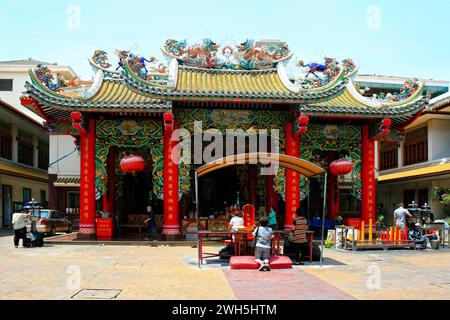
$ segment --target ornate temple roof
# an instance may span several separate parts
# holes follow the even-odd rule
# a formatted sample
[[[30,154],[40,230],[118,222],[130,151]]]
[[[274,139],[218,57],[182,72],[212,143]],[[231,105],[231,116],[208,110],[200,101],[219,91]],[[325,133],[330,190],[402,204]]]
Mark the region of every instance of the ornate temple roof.
[[[43,116],[48,120],[70,119],[70,111],[85,111],[108,112],[112,111],[121,112],[164,112],[170,110],[170,105],[164,101],[143,96],[135,92],[124,84],[124,80],[119,77],[105,77],[104,72],[99,70],[92,86],[88,87],[65,87],[55,91],[45,85],[36,74],[36,70],[30,72],[31,83],[27,82],[25,86],[27,91],[28,96],[33,97],[39,104],[40,110],[36,110],[36,106],[32,104],[28,104],[26,99],[22,99],[22,103],[27,107]]]
[[[280,64],[279,68],[264,70],[212,70],[182,66],[177,66],[176,75],[173,86],[160,87],[141,79],[126,66],[122,76],[130,87],[146,96],[177,101],[219,101],[242,102],[278,103],[291,103],[310,102],[334,96],[343,90],[349,78],[342,74],[328,85],[320,88],[303,89],[294,85],[288,78],[284,68]]]
[[[391,117],[400,126],[426,107],[427,100],[423,95],[424,85],[415,80],[408,81],[399,93],[381,100],[362,96],[352,82],[352,78],[358,71],[352,60],[348,59],[340,63],[334,59],[326,58],[324,64],[312,63],[305,65],[302,60],[298,66],[309,69],[309,74],[295,82],[289,79],[284,65],[292,55],[287,46],[261,48],[248,41],[236,47],[226,46],[220,52],[216,43],[206,41],[203,45],[188,47],[186,43],[168,40],[162,50],[169,60],[169,65],[159,63],[155,57],[145,58],[134,55],[126,51],[117,51],[119,58],[119,66],[115,69],[110,65],[105,51],[96,51],[90,61],[97,71],[97,75],[92,84],[88,86],[53,78],[51,72],[42,64],[30,72],[31,82],[26,84],[28,98],[32,97],[39,103],[39,112],[44,114],[47,119],[70,118],[70,111],[103,112],[137,112],[158,113],[170,110],[172,101],[192,101],[279,104],[298,105],[300,111],[306,115],[375,118]],[[35,105],[29,103],[29,99],[23,98],[23,105],[36,109]]]
[[[320,115],[325,116],[331,113],[342,116],[357,116],[373,118],[379,118],[380,116],[393,118],[394,124],[399,125],[413,118],[419,112],[424,109],[427,103],[427,99],[422,94],[424,88],[422,83],[412,95],[404,100],[396,102],[370,99],[359,94],[356,90],[351,80],[342,93],[335,97],[323,102],[301,105],[301,111],[310,115]]]

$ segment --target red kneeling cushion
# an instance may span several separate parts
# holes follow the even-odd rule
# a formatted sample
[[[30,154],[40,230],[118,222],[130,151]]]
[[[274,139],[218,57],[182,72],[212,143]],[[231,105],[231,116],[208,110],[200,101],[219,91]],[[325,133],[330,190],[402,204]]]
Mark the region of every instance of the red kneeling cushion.
[[[271,269],[291,269],[292,267],[292,262],[290,258],[285,256],[272,256],[269,261],[269,266],[270,264]]]
[[[235,270],[250,269],[259,269],[260,265],[259,264],[255,262],[255,258],[252,256],[232,256],[230,260],[230,265],[231,269]]]

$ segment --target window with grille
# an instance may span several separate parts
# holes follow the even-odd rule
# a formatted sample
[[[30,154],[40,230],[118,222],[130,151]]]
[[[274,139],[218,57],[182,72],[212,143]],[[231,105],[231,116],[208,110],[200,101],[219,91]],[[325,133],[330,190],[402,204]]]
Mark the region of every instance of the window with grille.
[[[0,132],[0,157],[5,159],[12,160],[12,138],[10,135]]]
[[[405,140],[404,149],[404,165],[406,166],[429,161],[428,160],[428,132],[427,127],[423,127],[423,128],[416,130],[407,133]]]
[[[396,143],[382,143],[380,149],[380,169],[381,171],[396,168],[398,167],[398,144]]]
[[[420,207],[424,206],[424,205],[429,203],[428,192],[430,190],[426,189],[422,189],[418,190],[418,204]]]
[[[25,205],[32,200],[32,190],[29,188],[23,188],[23,202]]]
[[[44,190],[40,190],[40,201],[41,205],[43,208],[47,208],[48,207],[48,203],[46,197],[46,191]]]
[[[404,193],[403,202],[406,208],[414,201],[415,203],[416,199],[416,190],[404,190]]]
[[[28,142],[24,141],[20,141],[18,144],[18,162],[26,165],[33,166],[33,162],[34,148],[32,144]]]
[[[0,79],[0,91],[13,91],[13,80],[11,79]]]
[[[42,143],[41,142],[39,146],[38,161],[38,167],[43,170],[47,170],[49,165],[49,150],[48,145],[46,145]]]
[[[426,140],[421,140],[423,141],[418,141],[407,143],[405,143],[404,148],[404,160],[405,158],[404,165],[406,166],[424,162],[428,161],[428,141]]]

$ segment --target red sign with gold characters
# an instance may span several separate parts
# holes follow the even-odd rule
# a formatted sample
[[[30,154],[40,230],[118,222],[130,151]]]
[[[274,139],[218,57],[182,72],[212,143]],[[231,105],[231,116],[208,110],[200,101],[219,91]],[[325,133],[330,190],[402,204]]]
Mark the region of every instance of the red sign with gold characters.
[[[285,191],[286,199],[285,229],[290,229],[296,216],[296,211],[300,204],[300,174],[292,170],[286,169],[286,189]],[[286,126],[286,155],[295,157],[299,157],[300,153],[300,141],[292,135],[292,124],[288,123]]]
[[[169,125],[165,126],[164,139],[164,209],[165,207],[164,216],[163,234],[168,235],[180,234],[180,229],[178,219],[178,193],[179,183],[178,178],[179,170],[177,162],[179,160],[171,158],[176,155],[172,152],[178,143],[172,140],[172,136],[173,128]],[[176,130],[176,122],[173,125]]]
[[[248,204],[243,206],[243,212],[244,226],[249,229],[254,227],[255,225],[255,207],[252,205]],[[254,239],[253,235],[249,234],[251,235],[247,235],[247,239],[250,240]]]
[[[113,234],[113,222],[111,218],[99,218],[96,220],[97,226],[97,236],[99,237],[112,238]]]
[[[375,218],[375,209],[376,205],[375,201],[376,193],[375,186],[376,188],[375,175],[375,160],[374,141],[369,139],[368,144],[368,163],[367,167],[368,177],[368,219],[373,221]]]
[[[370,139],[369,134],[368,126],[366,124],[362,129],[362,159],[361,188],[361,201],[362,205],[361,209],[362,213],[362,218],[365,222],[367,224],[375,219],[376,205],[376,191],[375,168],[375,143],[373,139]]]

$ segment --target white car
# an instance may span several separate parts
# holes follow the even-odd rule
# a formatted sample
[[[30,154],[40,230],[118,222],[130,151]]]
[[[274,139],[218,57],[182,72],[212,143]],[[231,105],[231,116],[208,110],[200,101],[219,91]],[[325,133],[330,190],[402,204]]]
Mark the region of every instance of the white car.
[[[57,232],[72,233],[72,224],[66,215],[61,213],[56,210],[44,209],[36,210],[35,208],[33,216],[38,217],[40,216],[40,218],[36,223],[36,228],[37,232],[51,236],[55,236]],[[31,221],[29,220],[26,224],[28,232],[31,230]]]

